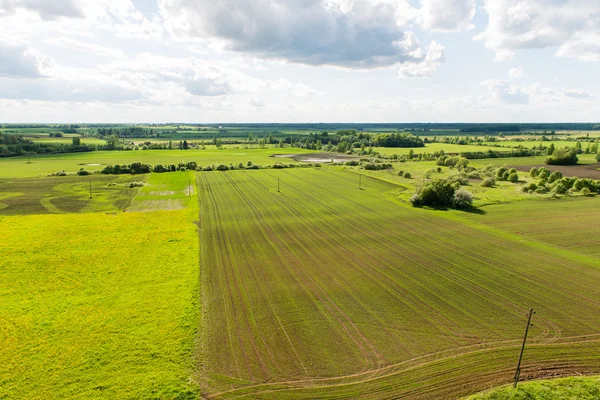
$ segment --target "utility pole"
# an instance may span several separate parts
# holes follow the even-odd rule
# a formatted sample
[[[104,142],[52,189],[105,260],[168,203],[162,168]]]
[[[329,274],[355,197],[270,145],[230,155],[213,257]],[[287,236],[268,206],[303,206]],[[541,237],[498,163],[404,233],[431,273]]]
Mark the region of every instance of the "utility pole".
[[[280,179],[278,176],[278,187],[277,191],[280,192]]]
[[[189,178],[188,183],[188,189],[189,197],[191,200],[191,181]]]
[[[92,184],[90,180],[89,184],[90,194],[90,199],[92,199]]]
[[[523,341],[521,350],[517,367],[515,374],[514,381],[514,388],[518,388],[517,387],[519,381],[521,369],[520,368],[524,351],[529,329],[534,324],[531,324],[531,319],[533,314],[535,314],[535,313],[532,308],[531,308],[528,315],[528,320],[526,329]]]
[[[359,190],[362,190],[362,174],[359,174]]]

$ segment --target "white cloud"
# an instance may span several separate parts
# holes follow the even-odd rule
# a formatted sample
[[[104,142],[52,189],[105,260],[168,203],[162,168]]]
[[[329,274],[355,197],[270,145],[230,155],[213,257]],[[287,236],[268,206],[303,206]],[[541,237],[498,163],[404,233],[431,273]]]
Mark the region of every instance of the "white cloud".
[[[421,10],[420,8],[421,23],[424,28],[431,31],[452,32],[468,30],[475,28],[472,21],[476,11],[476,0],[421,0]]]
[[[565,89],[563,93],[566,97],[578,99],[591,99],[595,97],[593,94],[582,90],[573,90]]]
[[[30,11],[36,13],[44,20],[53,20],[61,17],[74,18],[79,18],[83,17],[83,12],[79,5],[74,0],[17,0],[0,0],[0,16],[5,16],[13,14],[21,10]]]
[[[400,77],[409,78],[422,78],[431,77],[437,69],[445,60],[444,47],[433,40],[429,47],[426,55],[423,61],[417,63],[409,62],[402,64],[399,69],[399,73]]]
[[[475,39],[483,40],[487,48],[494,50],[498,61],[510,60],[516,50],[557,47],[556,55],[592,61],[600,61],[600,2],[587,0],[485,0],[485,9],[489,16],[489,23],[485,31],[478,35]]]
[[[159,6],[168,31],[178,39],[208,39],[220,41],[226,50],[249,54],[261,57],[285,60],[289,62],[310,65],[325,65],[364,69],[391,66],[407,62],[416,63],[424,61],[425,55],[413,33],[401,28],[407,19],[414,18],[413,12],[406,0],[290,0],[286,1],[268,0],[245,1],[233,0],[159,0]]]
[[[16,39],[6,36],[0,35],[0,76],[20,78],[37,78],[45,76],[56,65],[52,58],[41,53],[33,49]]]
[[[521,87],[512,84],[504,80],[487,80],[480,83],[485,86],[487,86],[488,90],[494,98],[503,103],[508,104],[513,104],[522,105],[529,104],[529,100],[530,96],[528,92]]]
[[[63,36],[54,38],[48,39],[44,42],[54,45],[62,47],[67,48],[73,51],[81,51],[90,53],[101,56],[106,56],[115,58],[119,58],[126,57],[124,53],[121,50],[102,46],[91,43],[81,41],[71,38]]]
[[[525,77],[526,75],[524,68],[521,66],[513,68],[512,67],[509,71],[509,77],[512,79],[517,79]]]

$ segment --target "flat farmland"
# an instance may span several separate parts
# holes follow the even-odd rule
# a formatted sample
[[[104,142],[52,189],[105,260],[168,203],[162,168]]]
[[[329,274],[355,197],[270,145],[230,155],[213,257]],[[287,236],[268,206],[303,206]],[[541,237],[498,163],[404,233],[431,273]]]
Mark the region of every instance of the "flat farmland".
[[[579,197],[575,198],[557,200],[535,201],[486,206],[484,215],[472,215],[470,218],[484,224],[515,234],[556,246],[577,253],[600,259],[600,215],[597,211],[600,207],[600,199],[596,197]]]
[[[522,374],[526,379],[556,373],[600,373],[600,286],[600,261],[558,248],[541,246],[536,242],[495,231],[465,217],[464,213],[412,209],[397,199],[399,186],[370,177],[362,177],[363,191],[358,191],[358,175],[344,171],[306,169],[298,170],[243,171],[196,173],[200,202],[200,247],[202,323],[198,337],[196,378],[208,398],[294,398],[455,398],[505,383],[511,380],[529,307],[537,309]]]

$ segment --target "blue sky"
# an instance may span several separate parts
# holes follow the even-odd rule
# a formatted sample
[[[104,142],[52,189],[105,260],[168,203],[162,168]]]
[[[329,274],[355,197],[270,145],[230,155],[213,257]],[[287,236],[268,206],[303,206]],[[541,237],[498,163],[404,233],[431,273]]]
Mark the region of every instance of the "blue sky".
[[[0,0],[0,122],[479,122],[600,121],[600,78],[600,2],[581,0],[111,0]]]

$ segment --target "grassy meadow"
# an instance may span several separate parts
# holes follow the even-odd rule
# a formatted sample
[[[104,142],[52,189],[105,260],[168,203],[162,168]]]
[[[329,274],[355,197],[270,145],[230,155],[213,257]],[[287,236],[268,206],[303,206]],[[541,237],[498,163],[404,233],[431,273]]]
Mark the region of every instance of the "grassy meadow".
[[[537,399],[570,400],[574,399],[581,400],[595,400],[600,398],[600,378],[594,377],[574,377],[552,380],[542,380],[523,383],[516,389],[508,386],[465,398],[465,400],[514,400]]]
[[[0,357],[3,363],[0,372],[0,399],[48,399],[93,398],[130,399],[152,398],[173,399],[197,398],[198,388],[189,382],[195,333],[199,324],[198,300],[198,244],[196,230],[189,210],[168,212],[107,214],[99,213],[51,215],[0,216],[2,231],[0,270]]]
[[[149,150],[127,151],[97,151],[85,153],[74,153],[0,158],[0,178],[18,178],[43,176],[63,170],[74,173],[83,168],[91,172],[100,170],[106,165],[139,162],[153,165],[158,164],[166,164],[195,161],[202,165],[207,165],[223,163],[236,165],[241,162],[245,164],[248,160],[259,165],[270,165],[278,161],[283,162],[294,162],[289,158],[276,158],[272,156],[282,154],[288,155],[312,153],[310,150],[295,148],[282,148],[271,147],[266,149],[254,148],[225,148],[221,150],[214,148],[203,150]]]
[[[523,384],[517,393],[506,388],[475,395],[474,399],[545,398],[549,390],[574,396],[595,393],[596,380],[536,381],[550,377],[600,373],[600,247],[596,197],[522,193],[521,186],[532,181],[523,170],[543,163],[545,157],[470,160],[472,166],[519,166],[519,182],[498,181],[493,188],[484,188],[473,178],[465,188],[474,194],[474,211],[417,209],[410,206],[409,198],[435,168],[430,178],[449,178],[458,172],[444,166],[439,173],[435,162],[394,162],[391,170],[369,171],[343,165],[302,168],[197,172],[187,171],[133,175],[46,176],[57,171],[100,170],[104,165],[131,163],[166,164],[195,161],[200,165],[293,162],[292,155],[319,153],[297,148],[247,148],[236,145],[221,149],[112,151],[0,158],[0,361],[0,399],[196,399],[200,398],[325,399],[365,398],[457,399],[512,382],[529,307],[536,309],[522,367]],[[435,144],[414,152],[485,151],[491,147]],[[594,164],[594,155],[580,155],[581,164]],[[385,149],[386,154],[407,154],[409,149]],[[397,175],[400,170],[412,173],[410,179]]]

